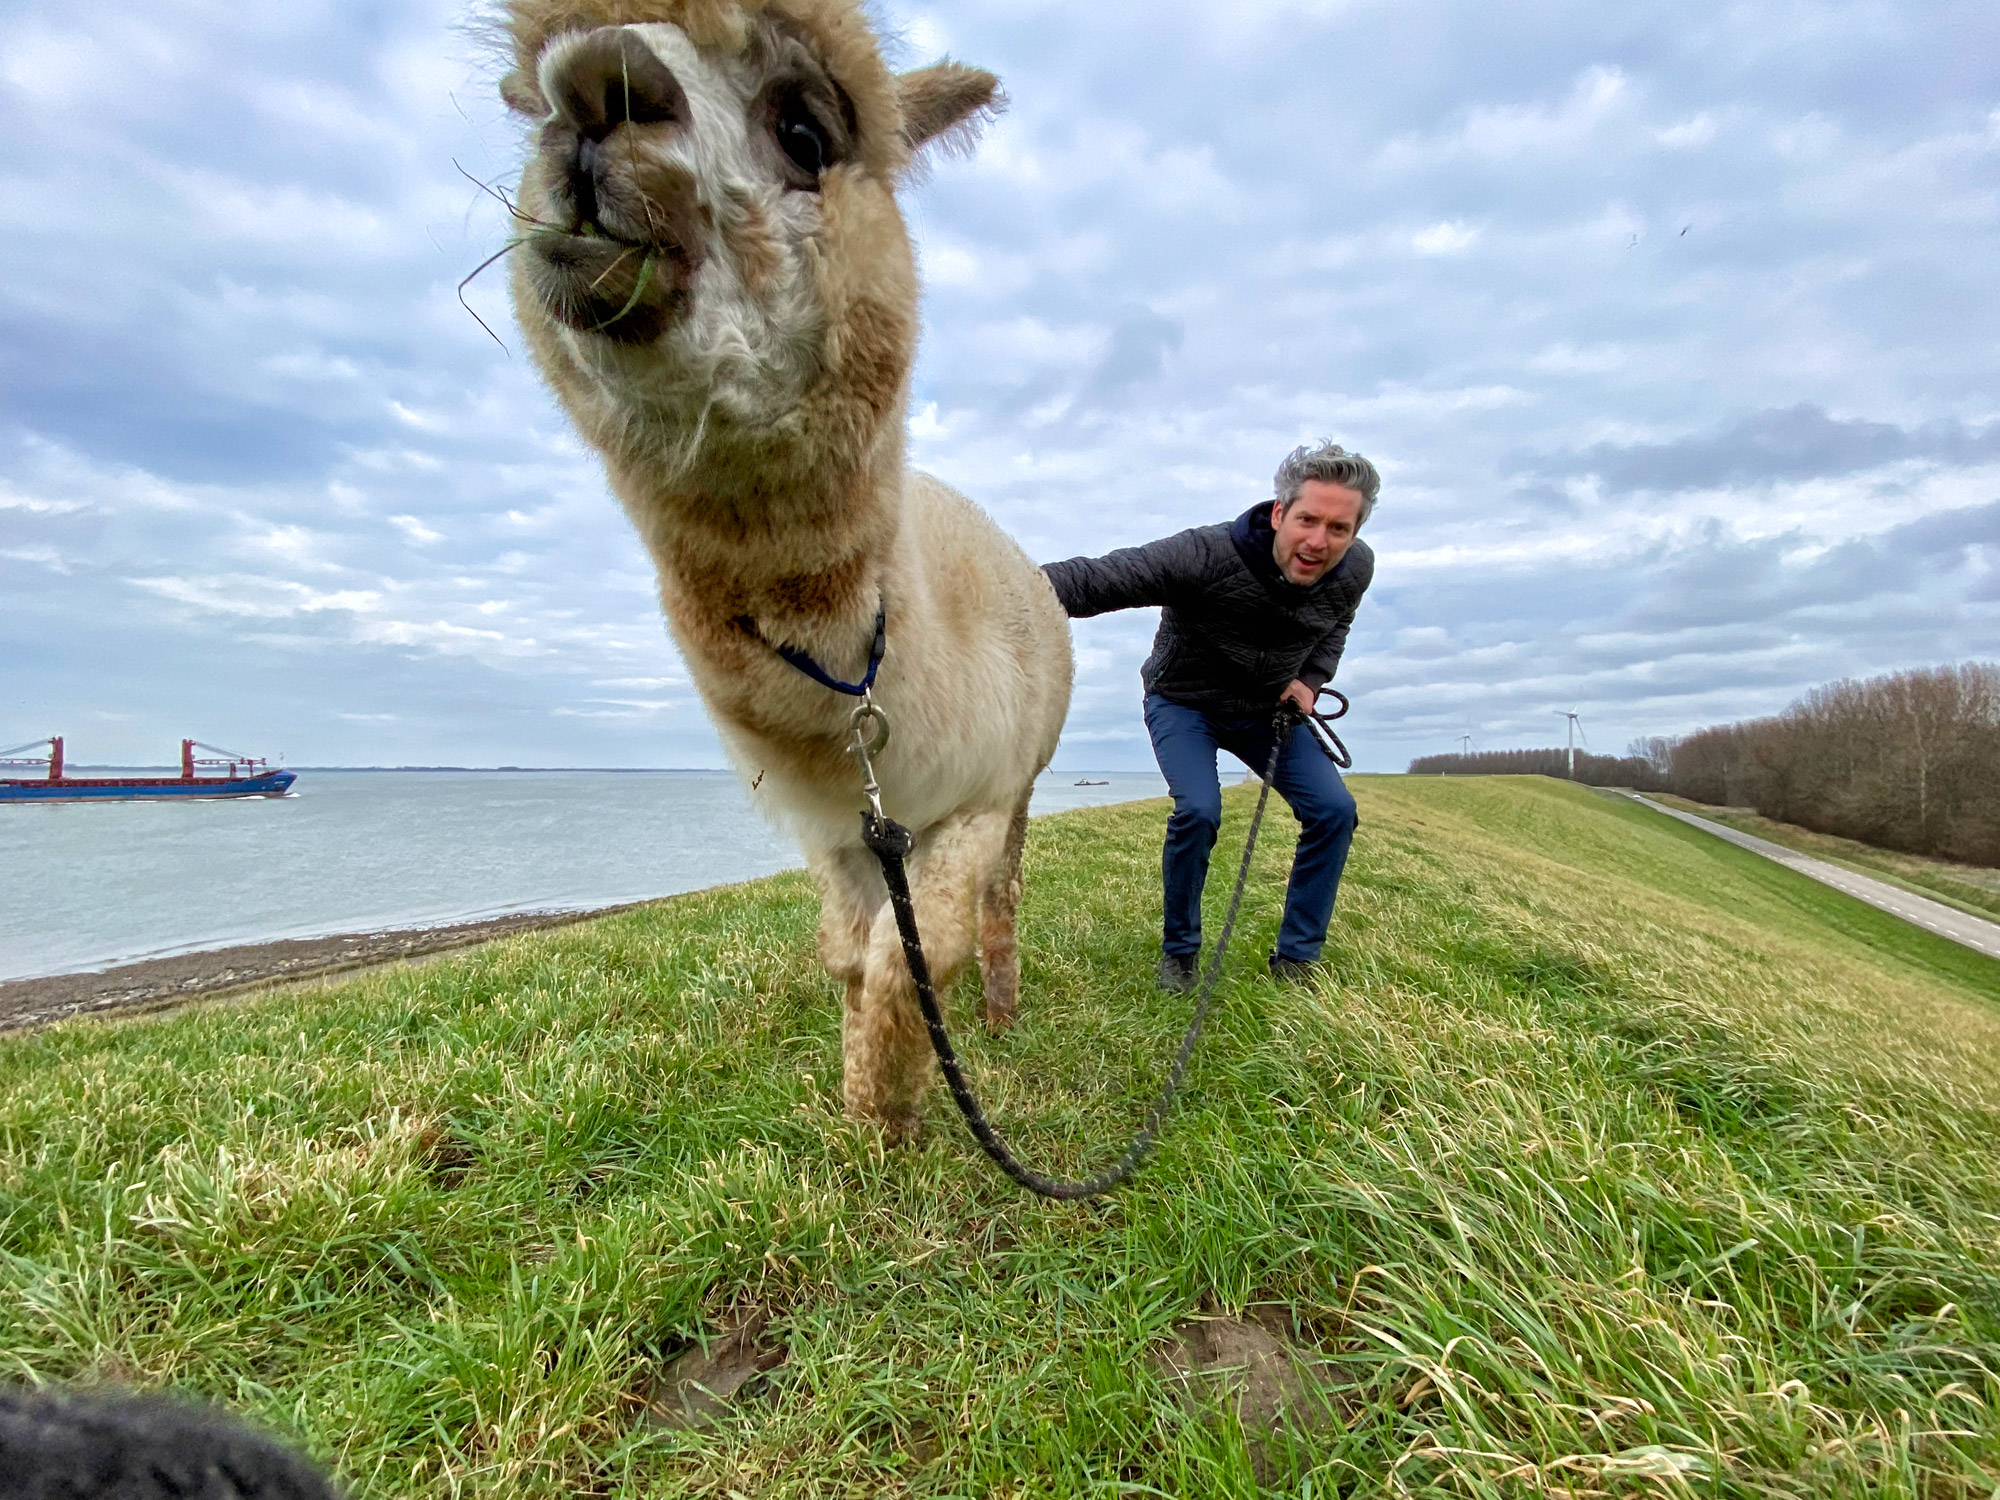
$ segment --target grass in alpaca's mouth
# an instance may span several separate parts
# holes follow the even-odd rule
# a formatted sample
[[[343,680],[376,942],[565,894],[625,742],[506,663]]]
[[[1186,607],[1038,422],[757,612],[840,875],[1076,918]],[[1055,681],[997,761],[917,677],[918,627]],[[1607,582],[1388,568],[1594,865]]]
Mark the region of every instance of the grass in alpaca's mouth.
[[[581,220],[565,232],[569,237],[635,248],[640,248],[640,242],[628,240],[611,233],[593,221]]]
[[[554,248],[574,270],[583,271],[586,261],[592,269],[586,273],[602,278],[623,265],[635,254],[650,258],[667,252],[667,247],[654,243],[631,240],[613,234],[594,224],[580,223],[566,228],[551,227],[533,230],[525,237],[547,248]],[[610,255],[609,263],[600,270],[596,269],[598,256]]]
[[[614,233],[591,221],[579,221],[576,225],[564,230],[551,231],[557,236],[568,240],[585,242],[601,250],[616,249],[621,252],[637,252],[650,258],[662,256],[672,257],[683,253],[672,241],[630,239]]]

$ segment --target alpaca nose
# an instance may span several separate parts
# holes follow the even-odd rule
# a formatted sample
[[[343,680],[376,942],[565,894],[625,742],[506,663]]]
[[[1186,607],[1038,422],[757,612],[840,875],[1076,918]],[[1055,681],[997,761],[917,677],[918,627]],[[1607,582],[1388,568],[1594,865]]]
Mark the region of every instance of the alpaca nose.
[[[577,131],[585,143],[600,143],[620,124],[688,123],[689,115],[685,92],[670,67],[642,40],[626,27],[612,26],[595,29],[563,51],[543,83],[557,115]]]

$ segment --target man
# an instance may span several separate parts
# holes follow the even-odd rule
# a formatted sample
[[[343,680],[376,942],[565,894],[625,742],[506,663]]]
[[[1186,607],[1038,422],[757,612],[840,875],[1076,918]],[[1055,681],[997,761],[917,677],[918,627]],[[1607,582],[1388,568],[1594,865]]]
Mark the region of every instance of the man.
[[[1216,752],[1226,749],[1261,775],[1269,759],[1275,710],[1282,700],[1308,711],[1337,670],[1355,611],[1373,576],[1373,551],[1356,535],[1374,507],[1381,479],[1370,461],[1330,443],[1294,450],[1276,470],[1274,499],[1227,523],[1196,528],[1141,546],[1046,565],[1044,570],[1071,618],[1142,606],[1163,607],[1153,650],[1141,669],[1146,725],[1174,802],[1163,849],[1164,921],[1160,983],[1177,992],[1194,988],[1201,942],[1201,897],[1221,812]],[[1302,824],[1277,945],[1267,960],[1274,979],[1303,980],[1319,959],[1357,819],[1356,804],[1303,722],[1291,728],[1273,784]]]

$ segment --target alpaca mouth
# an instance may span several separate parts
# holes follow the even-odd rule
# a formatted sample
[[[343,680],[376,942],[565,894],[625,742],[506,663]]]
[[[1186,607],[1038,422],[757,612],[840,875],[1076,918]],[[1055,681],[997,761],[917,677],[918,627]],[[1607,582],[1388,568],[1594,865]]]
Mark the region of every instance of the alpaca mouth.
[[[586,80],[603,84],[603,90],[586,89],[540,132],[536,165],[541,189],[529,239],[530,282],[550,315],[577,331],[625,344],[652,343],[683,313],[712,221],[702,208],[695,178],[686,165],[662,155],[687,113],[670,73],[652,79],[653,93],[639,100],[618,92],[645,81],[651,52],[595,57],[603,76],[584,68]]]
[[[585,221],[572,230],[539,229],[530,235],[530,280],[538,297],[553,317],[578,332],[596,334],[622,345],[654,342],[683,312],[689,299],[693,272],[691,257],[677,245],[627,241]]]

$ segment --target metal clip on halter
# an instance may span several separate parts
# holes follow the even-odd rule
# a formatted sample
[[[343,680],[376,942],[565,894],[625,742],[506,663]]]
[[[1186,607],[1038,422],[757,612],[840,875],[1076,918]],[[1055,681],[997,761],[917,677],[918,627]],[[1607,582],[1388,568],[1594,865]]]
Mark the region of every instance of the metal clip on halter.
[[[887,716],[873,703],[871,694],[864,690],[861,702],[850,715],[851,743],[847,751],[857,758],[863,780],[863,792],[869,803],[875,821],[878,825],[884,821],[880,787],[872,763],[872,757],[882,751],[889,741],[890,725]]]

